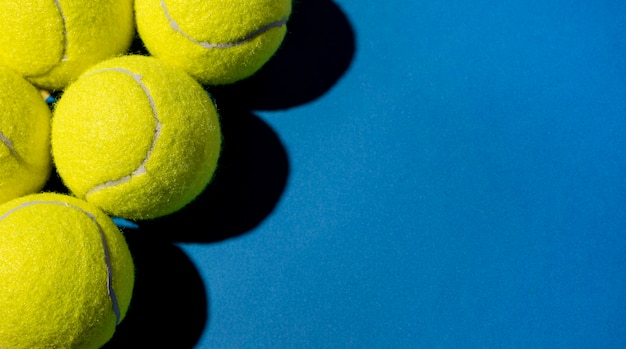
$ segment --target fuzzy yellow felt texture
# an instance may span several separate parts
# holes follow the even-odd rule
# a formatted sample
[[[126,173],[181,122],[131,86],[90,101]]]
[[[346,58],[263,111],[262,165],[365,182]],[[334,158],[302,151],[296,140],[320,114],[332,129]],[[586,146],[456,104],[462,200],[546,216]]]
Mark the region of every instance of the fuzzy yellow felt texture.
[[[109,217],[83,200],[60,194],[45,193],[25,196],[0,205],[0,303],[0,348],[99,348],[111,338],[117,325],[124,317],[131,300],[134,281],[134,266],[130,252],[123,236]]]
[[[136,22],[138,33],[150,53],[186,71],[203,84],[215,85],[232,83],[252,75],[257,71],[270,59],[280,46],[286,33],[286,23],[291,11],[291,0],[256,0],[248,1],[236,0],[232,1],[214,0],[135,0]]]
[[[0,203],[28,194],[34,193],[42,188],[49,176],[51,169],[50,142],[50,110],[37,89],[16,73],[6,68],[0,67],[0,85],[2,89],[0,96]]]
[[[58,172],[66,185],[77,197],[84,198],[112,215],[132,219],[150,219],[173,213],[186,205],[201,193],[212,178],[220,152],[221,136],[217,111],[209,95],[197,82],[186,73],[152,57],[138,56],[126,56],[112,59],[95,66],[68,88],[58,102],[54,111],[52,130],[52,153]]]
[[[129,48],[135,32],[132,0],[108,0],[88,1],[66,0],[16,0],[0,2],[0,27],[2,31],[0,38],[0,64],[12,68],[37,86],[48,89],[58,90],[65,87],[91,65],[103,60],[123,53]]]

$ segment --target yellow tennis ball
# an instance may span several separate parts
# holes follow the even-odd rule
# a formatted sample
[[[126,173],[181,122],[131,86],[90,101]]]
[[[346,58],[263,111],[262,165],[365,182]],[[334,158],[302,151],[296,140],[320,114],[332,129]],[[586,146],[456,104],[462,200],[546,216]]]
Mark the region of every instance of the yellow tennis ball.
[[[180,209],[201,193],[212,178],[220,152],[221,136],[217,111],[208,93],[189,75],[153,57],[139,56],[125,56],[103,62],[93,67],[67,88],[57,104],[53,114],[52,131],[52,151],[57,170],[66,185],[76,196],[83,198],[113,215],[131,219],[148,219],[166,215]]]
[[[125,239],[110,218],[96,208],[82,200],[65,195],[46,193],[31,195],[12,200],[0,205],[0,302],[0,348],[12,349],[31,348],[99,348],[111,338],[119,322],[124,318],[131,300],[134,281],[134,265]]]
[[[0,85],[2,89],[0,96],[0,203],[2,203],[21,196],[39,191],[44,185],[49,176],[51,170],[50,139],[49,135],[51,114],[49,108],[36,88],[16,73],[6,68],[0,67]]]
[[[96,1],[64,0],[20,0],[20,1],[0,1],[0,28],[3,32],[0,36],[0,63],[15,70],[34,84],[42,88],[58,90],[63,88],[90,66],[102,60],[124,53],[129,47],[134,36],[134,21],[132,0],[100,0]]]
[[[286,24],[292,8],[291,0],[237,0],[233,1],[213,0],[135,0],[135,7],[137,31],[148,51],[153,55],[183,69],[202,83],[212,85],[232,83],[252,75],[266,63],[278,49],[286,33]]]

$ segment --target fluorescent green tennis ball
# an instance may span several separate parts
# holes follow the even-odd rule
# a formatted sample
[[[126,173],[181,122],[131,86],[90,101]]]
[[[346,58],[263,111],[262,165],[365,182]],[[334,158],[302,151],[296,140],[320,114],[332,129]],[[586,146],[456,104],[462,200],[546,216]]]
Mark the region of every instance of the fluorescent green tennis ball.
[[[232,83],[252,75],[268,61],[280,46],[286,33],[286,23],[291,12],[291,0],[235,0],[231,1],[217,0],[135,0],[136,22],[138,32],[148,51],[153,55],[183,69],[202,83],[211,85]]]
[[[0,1],[0,10],[0,64],[12,68],[37,86],[44,88],[57,90],[63,88],[91,65],[108,58],[124,53],[129,47],[134,36],[134,21],[132,0],[22,0],[18,1]]]
[[[180,209],[202,192],[214,174],[220,150],[221,136],[217,111],[210,97],[202,87],[186,73],[152,57],[138,56],[127,56],[108,60],[91,68],[66,90],[58,102],[53,115],[52,132],[52,151],[57,170],[66,185],[76,196],[83,198],[113,215],[131,219],[148,219],[166,215]]]
[[[16,73],[6,68],[0,67],[0,85],[2,89],[0,96],[0,203],[28,194],[39,191],[44,185],[49,176],[51,169],[50,142],[50,122],[51,114],[49,108],[36,88]]]
[[[123,236],[109,217],[83,200],[60,194],[45,193],[25,196],[0,205],[0,302],[0,348],[13,349],[30,348],[99,348],[111,338],[119,322],[124,318],[131,300],[134,281],[134,266],[130,252]]]

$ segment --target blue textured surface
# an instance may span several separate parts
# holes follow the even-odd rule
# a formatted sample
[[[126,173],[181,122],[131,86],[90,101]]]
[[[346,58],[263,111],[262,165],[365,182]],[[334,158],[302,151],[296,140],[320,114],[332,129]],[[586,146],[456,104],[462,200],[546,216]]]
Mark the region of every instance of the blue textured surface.
[[[228,117],[246,116],[285,152],[284,186],[273,191],[277,201],[253,222],[216,238],[173,238],[190,261],[181,264],[202,281],[193,285],[206,299],[185,306],[201,312],[193,341],[198,348],[626,348],[626,4],[622,1],[398,1],[393,3],[340,0],[299,6],[293,24],[316,26],[338,42],[318,53],[315,42],[302,46],[331,66],[335,55],[350,63],[309,91],[305,82],[284,89],[307,90],[310,94],[265,106],[249,102],[245,113],[232,112]],[[209,218],[200,222],[206,234],[219,233],[226,223],[214,228]],[[227,92],[215,93],[216,102],[228,112]],[[186,322],[183,318],[162,318],[165,323]],[[186,295],[182,292],[163,302],[176,302]],[[260,170],[271,179],[272,163]],[[267,156],[281,160],[280,150]],[[324,17],[334,18],[325,26]]]

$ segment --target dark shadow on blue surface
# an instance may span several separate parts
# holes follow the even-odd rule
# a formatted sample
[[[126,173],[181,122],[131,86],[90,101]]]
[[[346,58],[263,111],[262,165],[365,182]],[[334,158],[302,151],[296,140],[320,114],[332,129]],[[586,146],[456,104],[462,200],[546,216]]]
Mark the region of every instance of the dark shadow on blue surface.
[[[245,111],[234,112],[226,109],[220,111],[223,140],[223,146],[216,173],[212,181],[202,194],[180,211],[167,216],[149,221],[138,222],[142,228],[149,229],[151,233],[172,242],[216,242],[241,235],[253,229],[269,215],[277,203],[285,188],[289,170],[287,154],[277,135],[267,124],[257,117]]]
[[[143,229],[139,231],[126,231],[125,235],[136,267],[136,277],[133,297],[126,317],[117,328],[115,335],[103,348],[136,348],[137,343],[146,348],[194,348],[208,323],[208,301],[205,286],[196,268],[186,254],[179,248],[171,243],[154,238],[151,231]]]
[[[302,105],[320,98],[345,74],[353,59],[356,48],[355,34],[347,17],[334,2],[326,0],[302,0],[294,2],[292,15],[288,24],[288,34],[275,56],[255,75],[245,80],[229,85],[213,87],[212,92],[218,101],[224,105],[230,105],[249,110],[279,110]]]

